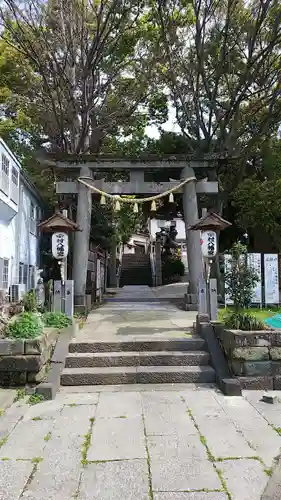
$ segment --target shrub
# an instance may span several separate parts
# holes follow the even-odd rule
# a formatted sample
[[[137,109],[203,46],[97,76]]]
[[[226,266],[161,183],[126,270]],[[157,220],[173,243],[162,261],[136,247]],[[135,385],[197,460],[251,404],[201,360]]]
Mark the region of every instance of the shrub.
[[[34,338],[41,334],[43,330],[43,325],[40,316],[33,313],[28,312],[24,312],[14,321],[8,325],[7,331],[6,333],[8,337],[21,339]]]
[[[259,320],[257,317],[250,313],[246,312],[247,313],[239,312],[231,312],[225,316],[224,322],[226,328],[237,330],[249,331],[258,330],[264,330],[265,328],[263,321]]]
[[[25,294],[23,298],[24,311],[25,310],[27,312],[35,312],[37,309],[37,303],[35,290],[31,290]]]
[[[48,312],[43,315],[43,320],[45,325],[48,327],[63,328],[69,326],[72,322],[70,318],[65,314],[64,313],[52,312]]]
[[[180,258],[176,257],[177,258],[173,257],[168,256],[170,257],[165,258],[162,263],[162,272],[163,278],[166,282],[166,280],[171,280],[173,277],[178,276],[183,276],[185,272],[185,268],[183,263]]]
[[[225,271],[225,284],[227,293],[233,301],[235,313],[242,309],[250,307],[255,285],[258,283],[259,278],[253,269],[247,265],[247,247],[239,243],[235,243],[230,252],[232,259],[230,269]]]

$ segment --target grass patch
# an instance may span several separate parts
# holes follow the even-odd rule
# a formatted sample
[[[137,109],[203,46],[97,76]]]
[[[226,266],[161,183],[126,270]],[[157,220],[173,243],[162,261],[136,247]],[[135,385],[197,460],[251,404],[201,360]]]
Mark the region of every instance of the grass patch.
[[[277,427],[273,426],[273,428],[281,437],[281,427]]]
[[[72,403],[67,406],[71,407],[75,407],[78,405],[76,403]]]
[[[39,417],[35,417],[31,419],[34,421],[41,421],[42,419],[42,418],[38,416]]]
[[[87,458],[87,454],[91,444],[91,440],[93,424],[95,419],[93,417],[89,419],[90,423],[90,427],[88,433],[84,435],[84,440],[82,446],[81,453],[82,457],[81,460],[81,464],[85,466],[88,463]]]
[[[35,457],[34,458],[33,457],[31,461],[33,464],[37,464],[43,461],[43,457]]]
[[[26,394],[26,392],[24,388],[20,388],[22,389],[18,389],[16,395],[14,399],[14,403],[15,402],[19,401],[25,398]]]
[[[47,443],[51,438],[52,434],[53,433],[49,432],[48,433],[44,438],[44,439]]]
[[[244,313],[248,313],[247,312],[252,314],[258,319],[262,321],[275,315],[276,314],[281,314],[281,307],[280,309],[279,307],[275,309],[271,308],[255,308],[245,309],[240,312]],[[226,315],[233,311],[233,307],[228,307],[223,309],[219,309],[218,314],[218,320],[223,322]]]
[[[223,489],[225,492],[229,500],[233,500],[232,499],[231,495],[227,487],[227,484],[223,476],[223,471],[220,469],[216,468],[216,471],[221,482]]]
[[[7,442],[8,438],[8,436],[6,436],[0,440],[0,448]]]
[[[270,468],[264,469],[265,474],[269,476],[270,477],[271,477],[273,473],[273,469],[272,467]]]
[[[260,457],[259,456],[241,457],[237,457],[233,456],[235,457],[220,457],[215,459],[216,462],[222,462],[232,460],[255,460],[261,462],[263,465],[263,463]]]
[[[43,402],[44,400],[45,402],[45,397],[41,394],[34,394],[32,395],[31,395],[28,401],[28,404],[33,405],[35,405]]]
[[[4,461],[8,461],[11,459],[7,457],[4,457],[0,460]]]
[[[115,418],[124,419],[128,418],[124,415],[120,415],[122,416],[118,416]]]
[[[2,417],[3,416],[5,412],[4,409],[0,409],[0,417]]]

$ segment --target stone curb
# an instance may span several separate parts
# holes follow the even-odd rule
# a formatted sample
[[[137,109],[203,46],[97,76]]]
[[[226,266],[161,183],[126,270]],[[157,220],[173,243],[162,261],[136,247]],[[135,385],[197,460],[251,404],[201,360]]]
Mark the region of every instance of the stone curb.
[[[79,330],[79,325],[74,319],[73,324],[63,329],[60,333],[54,351],[50,364],[50,368],[48,372],[47,379],[39,384],[36,388],[35,393],[44,396],[46,400],[55,399],[57,391],[60,385],[60,377],[65,365],[65,360],[68,353],[69,343]]]
[[[241,396],[241,387],[239,381],[235,378],[232,377],[226,360],[216,335],[214,327],[211,323],[208,315],[198,314],[196,320],[196,332],[205,340],[211,360],[211,364],[215,371],[217,384],[224,394],[230,396]]]
[[[274,469],[272,475],[269,479],[265,489],[261,497],[261,500],[280,500],[281,496],[281,457],[279,457],[278,460],[277,464]]]

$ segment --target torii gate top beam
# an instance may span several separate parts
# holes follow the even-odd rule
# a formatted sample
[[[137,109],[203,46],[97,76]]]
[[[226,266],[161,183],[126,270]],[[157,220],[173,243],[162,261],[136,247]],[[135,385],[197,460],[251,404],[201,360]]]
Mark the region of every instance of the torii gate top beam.
[[[213,154],[202,156],[201,158],[194,155],[172,155],[160,157],[157,155],[149,155],[132,158],[122,158],[120,157],[88,154],[76,155],[72,154],[48,153],[42,157],[38,156],[37,160],[41,165],[48,166],[60,169],[71,170],[77,170],[84,166],[96,171],[111,170],[128,170],[169,169],[182,169],[187,166],[195,169],[202,168],[206,169],[213,168],[217,162],[227,158],[223,155]]]

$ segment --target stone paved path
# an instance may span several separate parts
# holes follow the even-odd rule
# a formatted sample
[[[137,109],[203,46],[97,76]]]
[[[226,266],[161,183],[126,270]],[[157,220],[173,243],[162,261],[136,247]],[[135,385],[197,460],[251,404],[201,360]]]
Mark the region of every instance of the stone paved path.
[[[31,406],[26,401],[14,403],[0,415],[0,500],[184,500],[259,500],[264,489],[275,457],[279,454],[281,443],[280,429],[281,425],[281,402],[271,406],[260,402],[261,392],[245,392],[244,397],[228,398],[216,390],[179,384],[175,385],[126,387],[122,389],[107,386],[103,387],[63,388],[54,400]]]

